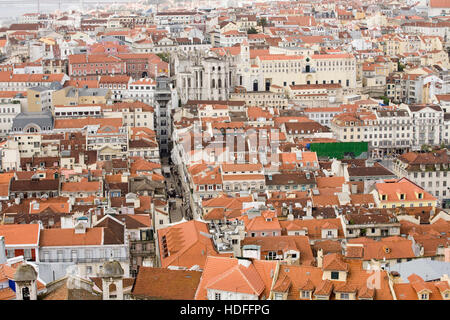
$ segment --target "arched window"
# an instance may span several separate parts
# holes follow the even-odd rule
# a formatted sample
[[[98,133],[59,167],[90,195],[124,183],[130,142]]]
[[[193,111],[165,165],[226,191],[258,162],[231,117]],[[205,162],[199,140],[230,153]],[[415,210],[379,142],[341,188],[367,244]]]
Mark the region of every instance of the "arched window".
[[[254,80],[253,85],[253,91],[258,91],[258,81],[256,80]]]
[[[24,287],[23,289],[22,287],[22,294],[23,300],[30,300],[30,292],[28,287]]]
[[[117,297],[117,289],[115,284],[110,284],[109,287],[109,298],[112,299],[118,298]]]

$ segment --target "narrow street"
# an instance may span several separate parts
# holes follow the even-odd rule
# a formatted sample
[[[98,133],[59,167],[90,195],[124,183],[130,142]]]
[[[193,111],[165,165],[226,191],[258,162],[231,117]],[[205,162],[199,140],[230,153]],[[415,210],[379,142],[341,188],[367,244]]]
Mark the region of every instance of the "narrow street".
[[[175,167],[173,164],[169,165],[169,158],[162,158],[162,166],[165,178],[166,178],[166,191],[168,196],[169,208],[170,221],[172,223],[180,221],[183,217],[187,220],[189,220],[189,216],[187,216],[186,212],[187,206],[183,204],[184,195],[183,190],[179,176],[174,172]]]

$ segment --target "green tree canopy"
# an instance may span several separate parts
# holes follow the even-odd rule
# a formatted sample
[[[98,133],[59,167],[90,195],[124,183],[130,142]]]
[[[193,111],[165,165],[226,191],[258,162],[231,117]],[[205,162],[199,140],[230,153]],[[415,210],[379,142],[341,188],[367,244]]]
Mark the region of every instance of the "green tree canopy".
[[[248,29],[247,32],[249,34],[256,34],[259,32],[253,27],[252,27]]]

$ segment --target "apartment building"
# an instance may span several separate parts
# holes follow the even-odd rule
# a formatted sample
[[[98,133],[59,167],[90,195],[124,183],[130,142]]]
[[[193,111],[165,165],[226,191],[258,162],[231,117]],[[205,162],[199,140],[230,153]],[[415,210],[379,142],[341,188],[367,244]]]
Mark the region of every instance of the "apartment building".
[[[17,92],[1,92],[0,95],[0,135],[5,135],[11,131],[12,129],[13,120],[18,114],[22,112],[22,104],[25,100],[23,95]]]
[[[403,106],[403,108],[407,109],[411,115],[411,126],[412,132],[411,138],[412,145],[416,148],[413,150],[417,150],[422,146],[426,144],[433,145],[438,145],[443,141],[443,137],[444,113],[441,107],[437,105],[410,105],[408,106]],[[401,104],[400,108],[402,108]]]
[[[341,54],[314,54],[305,56],[301,55],[271,54],[257,56],[254,61],[258,67],[258,71],[263,75],[264,81],[261,85],[267,87],[274,84],[287,88],[291,85],[314,84],[339,84],[344,88],[356,88],[356,58],[351,54],[343,53]]]
[[[382,183],[376,183],[373,189],[370,193],[374,194],[375,201],[378,208],[414,207],[430,207],[435,208],[437,203],[437,198],[406,178],[399,178],[401,179],[386,180]]]
[[[441,203],[444,208],[450,206],[450,175],[449,171],[450,165],[450,159],[447,149],[443,149],[430,152],[412,152],[406,153],[400,156],[394,161],[393,170],[397,176],[407,178],[423,188],[440,200]]]
[[[98,80],[100,76],[105,75],[126,74],[126,62],[115,56],[103,54],[88,55],[84,54],[75,54],[68,57],[69,63],[68,71],[71,79],[84,80]]]
[[[125,224],[110,216],[107,216],[97,222],[94,227],[88,227],[88,223],[87,219],[80,218],[73,228],[49,229],[42,230],[39,243],[39,254],[37,263],[41,272],[42,279],[48,282],[64,277],[68,271],[86,277],[95,277],[103,272],[103,263],[110,258],[119,261],[124,271],[124,276],[129,276],[129,261],[128,240],[125,236]]]
[[[413,126],[409,112],[405,110],[381,110],[373,112],[367,112],[345,113],[335,116],[331,122],[331,129],[339,141],[346,142],[351,142],[368,141],[372,156],[378,158],[386,155],[399,154],[410,150],[415,145],[411,144],[411,139],[413,135]]]
[[[99,88],[104,89],[108,89],[112,91],[111,99],[116,102],[122,100],[125,96],[125,94],[129,86],[132,81],[132,78],[126,75],[120,75],[112,76],[110,75],[100,76],[99,84]]]
[[[148,104],[153,105],[155,101],[154,99],[156,86],[156,81],[151,78],[143,78],[136,81],[129,82],[128,89],[124,92],[124,97],[134,100],[140,101]]]

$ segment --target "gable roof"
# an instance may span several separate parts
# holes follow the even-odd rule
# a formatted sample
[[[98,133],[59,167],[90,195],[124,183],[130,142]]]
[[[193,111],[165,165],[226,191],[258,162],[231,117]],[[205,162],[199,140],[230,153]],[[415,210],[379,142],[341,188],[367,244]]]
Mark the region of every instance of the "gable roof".
[[[40,236],[42,237],[40,228],[39,224],[13,224],[11,225],[0,225],[0,236],[4,236],[6,246],[27,245],[38,245]]]
[[[207,289],[214,289],[224,291],[245,293],[260,296],[265,292],[266,286],[269,281],[266,273],[268,272],[273,274],[275,270],[276,262],[272,261],[265,264],[260,263],[258,267],[250,260],[240,260],[236,258],[214,257],[209,256],[206,261],[202,277],[195,296],[195,300],[207,300]],[[269,270],[273,270],[271,273]]]
[[[194,220],[190,220],[190,221],[179,223],[163,229],[158,230],[159,246],[161,261],[161,265],[164,269],[169,266],[180,266],[190,268],[197,265],[202,269],[209,255],[216,256],[220,255],[216,251],[213,243],[209,235],[209,231],[206,223]]]
[[[140,268],[131,292],[133,296],[168,300],[172,299],[179,300],[193,300],[198,286],[199,284],[202,273],[198,271],[176,270],[171,270],[163,268],[157,268],[140,266]]]

